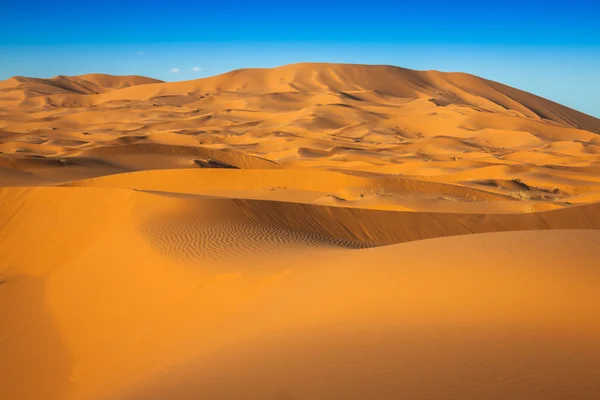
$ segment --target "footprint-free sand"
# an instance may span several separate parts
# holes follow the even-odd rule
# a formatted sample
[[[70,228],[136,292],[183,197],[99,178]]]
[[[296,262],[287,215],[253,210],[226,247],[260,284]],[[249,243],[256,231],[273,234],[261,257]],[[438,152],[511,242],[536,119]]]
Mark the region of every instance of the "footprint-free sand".
[[[396,67],[329,64],[295,64],[272,69],[246,69],[194,81],[164,82],[142,77],[123,77],[95,74],[47,79],[16,77],[0,82],[0,399],[89,400],[239,399],[300,400],[394,399],[529,400],[598,399],[600,391],[600,120],[518,89],[467,74],[409,70]]]

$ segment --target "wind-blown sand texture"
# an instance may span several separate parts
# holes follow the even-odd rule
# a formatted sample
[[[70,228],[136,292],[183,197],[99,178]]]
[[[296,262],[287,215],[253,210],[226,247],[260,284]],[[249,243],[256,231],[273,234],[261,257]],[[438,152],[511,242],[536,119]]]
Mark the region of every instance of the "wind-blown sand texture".
[[[390,66],[298,64],[271,69],[246,69],[195,81],[167,83],[139,76],[121,77],[97,74],[46,79],[16,77],[0,82],[0,399],[96,400],[233,399],[304,400],[393,399],[530,400],[599,399],[600,387],[600,120],[525,92],[467,74],[409,70]]]

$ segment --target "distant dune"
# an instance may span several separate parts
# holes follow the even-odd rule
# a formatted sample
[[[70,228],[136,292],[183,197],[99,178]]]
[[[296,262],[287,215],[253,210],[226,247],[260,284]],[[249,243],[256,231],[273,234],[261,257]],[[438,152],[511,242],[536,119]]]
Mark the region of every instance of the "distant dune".
[[[245,69],[203,79],[169,83],[139,76],[86,75],[45,79],[16,77],[0,82],[0,376],[0,399],[65,400],[261,399],[276,400],[391,399],[596,400],[600,392],[600,269],[600,120],[526,92],[468,74],[408,70],[399,67],[308,63],[269,69]]]
[[[161,83],[162,81],[150,78],[139,76],[115,76],[104,74],[87,74],[79,76],[58,76],[50,79],[46,79],[23,77],[17,76],[5,81],[0,82],[0,87],[3,92],[7,93],[13,92],[17,94],[21,92],[27,97],[35,97],[44,95],[65,94],[96,94],[138,85],[154,83]]]

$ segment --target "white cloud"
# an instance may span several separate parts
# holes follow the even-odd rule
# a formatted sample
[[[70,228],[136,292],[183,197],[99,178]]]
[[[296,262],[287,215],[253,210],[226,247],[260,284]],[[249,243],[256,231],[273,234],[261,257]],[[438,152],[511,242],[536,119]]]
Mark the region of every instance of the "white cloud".
[[[171,68],[170,71],[172,73],[179,73],[180,71],[180,69],[178,68]]]
[[[140,51],[138,51],[137,53],[138,55],[142,55],[146,52]]]
[[[200,72],[205,70],[205,68],[197,67],[199,66],[194,66],[192,69],[192,71],[196,72]]]

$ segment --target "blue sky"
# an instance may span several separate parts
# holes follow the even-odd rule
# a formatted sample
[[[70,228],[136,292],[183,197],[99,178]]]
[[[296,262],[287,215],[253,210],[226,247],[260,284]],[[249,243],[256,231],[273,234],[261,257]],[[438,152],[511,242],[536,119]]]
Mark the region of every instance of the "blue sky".
[[[0,1],[0,80],[16,75],[43,77],[99,72],[115,74],[139,74],[166,80],[194,79],[243,67],[269,67],[301,61],[341,62],[396,65],[410,68],[468,72],[527,90],[596,116],[600,115],[600,1],[510,1],[496,2],[474,1],[346,1],[236,1],[114,1],[90,2]]]

